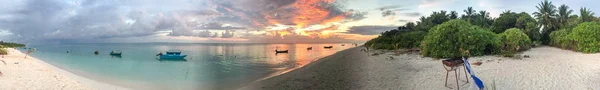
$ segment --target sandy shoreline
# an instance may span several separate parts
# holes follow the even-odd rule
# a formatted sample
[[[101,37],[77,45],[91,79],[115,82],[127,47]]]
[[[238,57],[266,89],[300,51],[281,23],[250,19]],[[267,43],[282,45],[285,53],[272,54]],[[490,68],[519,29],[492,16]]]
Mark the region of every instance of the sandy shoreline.
[[[444,81],[446,73],[439,59],[423,57],[416,53],[394,55],[393,52],[372,51],[368,53],[359,51],[363,47],[357,47],[342,51],[312,63],[302,68],[277,76],[250,84],[240,89],[245,90],[323,90],[340,89],[344,90],[348,89],[365,90],[378,89],[401,90],[450,90],[452,89],[444,86]],[[487,88],[491,90],[493,88],[500,90],[531,89],[537,90],[541,89],[574,90],[581,90],[600,89],[600,54],[586,54],[545,46],[532,49],[519,54],[530,56],[530,58],[509,58],[497,56],[489,56],[473,57],[468,60],[472,63],[477,62],[482,62],[483,64],[479,66],[473,66],[476,75],[483,80]],[[472,89],[472,83],[465,84],[465,77],[461,76],[460,89]],[[449,76],[448,86],[456,89],[456,84],[453,72]],[[384,53],[379,55],[372,55],[375,53]]]
[[[0,70],[3,74],[0,78],[0,90],[20,90],[24,89],[31,90],[125,90],[126,88],[119,87],[117,86],[99,82],[80,76],[59,68],[44,62],[40,60],[29,56],[25,59],[24,57],[24,53],[12,48],[7,48],[9,54],[0,59],[5,61],[6,65],[0,62]]]

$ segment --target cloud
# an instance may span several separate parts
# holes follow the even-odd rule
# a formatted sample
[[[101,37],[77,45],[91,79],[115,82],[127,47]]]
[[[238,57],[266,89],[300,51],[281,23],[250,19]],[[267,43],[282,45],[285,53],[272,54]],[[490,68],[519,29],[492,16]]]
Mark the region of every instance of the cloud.
[[[399,18],[398,22],[410,22],[410,20],[400,19]]]
[[[380,26],[369,25],[365,26],[356,26],[350,27],[348,31],[345,33],[352,34],[369,35],[376,35],[381,33],[382,32],[390,30],[397,28],[397,26]]]
[[[153,35],[157,32],[166,31],[170,31],[166,36],[176,37],[183,36],[213,38],[233,38],[240,37],[239,33],[227,30],[264,30],[268,27],[272,27],[278,25],[285,25],[292,26],[298,29],[308,28],[314,25],[319,25],[328,26],[365,19],[366,12],[343,8],[343,1],[323,0],[211,0],[174,0],[164,1],[128,0],[124,1],[118,0],[87,0],[75,1],[53,0],[22,0],[18,1],[10,2],[9,8],[0,8],[0,30],[5,30],[9,32],[12,37],[10,39],[26,42],[32,41],[59,40],[89,41],[95,39],[140,37]],[[225,30],[225,32],[210,32],[213,30]],[[198,31],[200,30],[210,30],[208,31]]]
[[[417,8],[427,8],[435,6],[438,6],[439,5],[441,1],[444,1],[442,0],[423,0],[423,2],[417,6],[419,7]]]
[[[420,17],[421,15],[421,13],[417,12],[412,12],[408,13],[401,13],[402,15],[412,17]]]

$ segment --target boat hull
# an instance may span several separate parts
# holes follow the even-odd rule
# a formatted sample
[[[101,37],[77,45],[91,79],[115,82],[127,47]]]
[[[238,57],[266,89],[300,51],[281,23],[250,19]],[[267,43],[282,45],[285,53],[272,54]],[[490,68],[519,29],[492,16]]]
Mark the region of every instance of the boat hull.
[[[159,58],[162,59],[183,59],[188,55],[160,55]]]

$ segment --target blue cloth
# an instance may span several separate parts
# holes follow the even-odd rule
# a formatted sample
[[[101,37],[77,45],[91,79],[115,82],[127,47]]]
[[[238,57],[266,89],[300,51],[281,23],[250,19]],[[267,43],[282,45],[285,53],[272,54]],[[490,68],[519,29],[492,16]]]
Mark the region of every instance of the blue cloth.
[[[479,90],[483,90],[484,89],[484,85],[481,79],[480,79],[476,76],[474,76],[476,75],[472,72],[470,64],[466,58],[463,58],[464,64],[466,68],[466,69],[469,73],[476,85]]]

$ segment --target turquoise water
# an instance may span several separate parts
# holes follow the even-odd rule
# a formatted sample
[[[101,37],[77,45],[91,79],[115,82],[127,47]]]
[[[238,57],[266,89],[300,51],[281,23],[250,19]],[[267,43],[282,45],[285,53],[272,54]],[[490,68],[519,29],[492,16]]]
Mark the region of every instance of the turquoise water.
[[[157,43],[146,43],[142,44],[85,44],[63,45],[34,45],[29,47],[36,48],[37,51],[29,55],[79,75],[103,82],[125,87],[137,89],[234,89],[242,86],[250,82],[266,77],[278,74],[300,67],[318,59],[355,46],[351,44],[347,43],[343,47],[340,43],[318,44],[179,44]],[[185,60],[161,60],[157,59],[156,54],[168,50],[181,50],[183,54],[189,55]],[[116,49],[123,51],[122,57],[110,56],[109,52]],[[275,49],[289,50],[289,53],[275,54]],[[335,46],[331,49],[326,49],[322,46]],[[96,49],[100,54],[98,55],[93,54]],[[313,50],[307,50],[307,47],[313,47]]]

